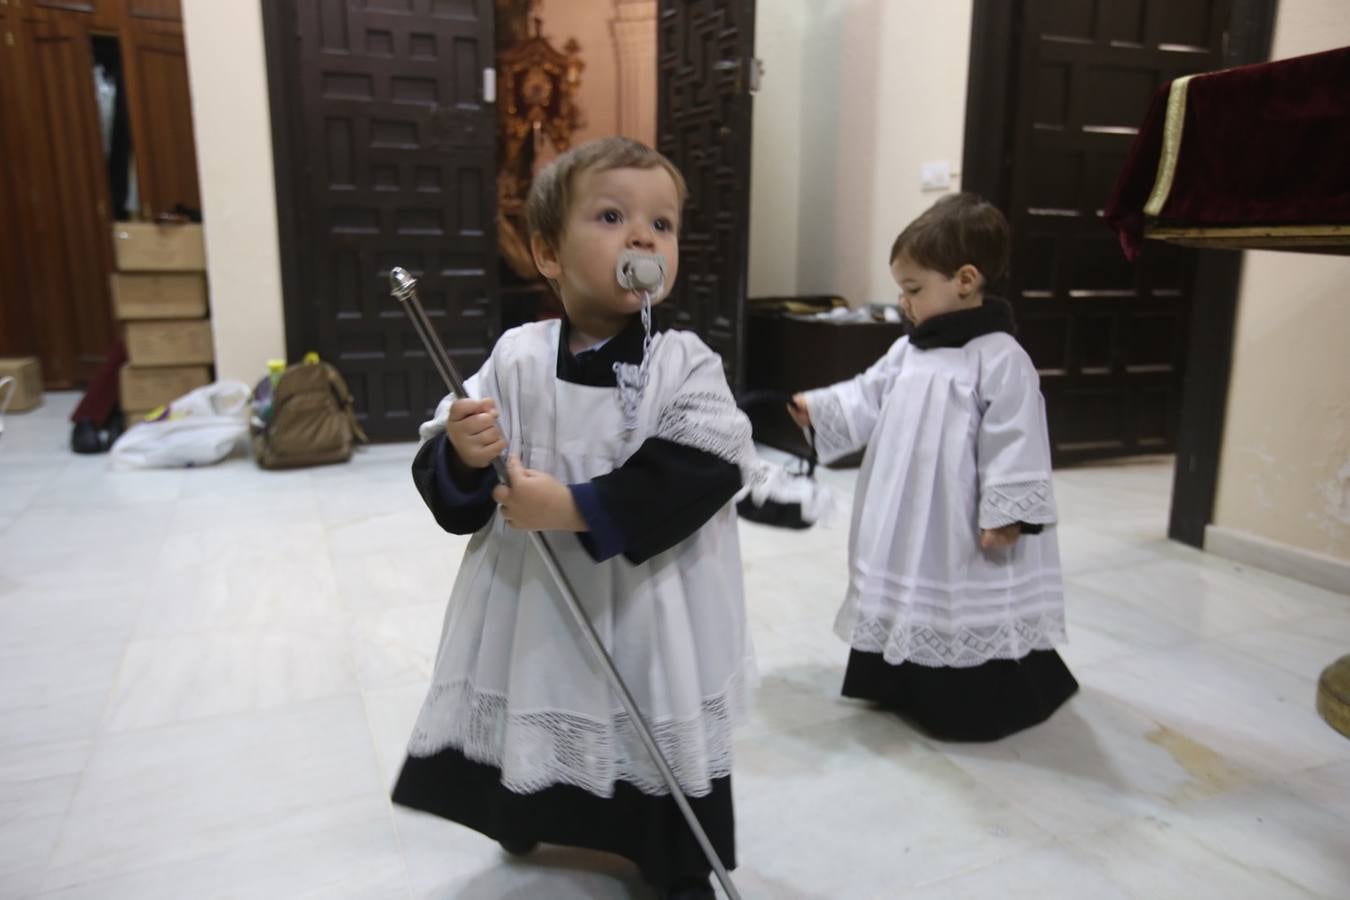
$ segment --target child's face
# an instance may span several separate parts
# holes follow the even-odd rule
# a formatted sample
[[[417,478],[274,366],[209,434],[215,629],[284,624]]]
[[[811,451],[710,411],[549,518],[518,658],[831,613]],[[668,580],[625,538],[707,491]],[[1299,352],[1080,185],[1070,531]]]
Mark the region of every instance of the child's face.
[[[906,315],[917,326],[932,317],[980,305],[982,298],[980,291],[981,277],[977,269],[970,265],[963,266],[950,278],[937,271],[923,267],[903,253],[891,265],[892,276],[901,290],[901,305]]]
[[[624,291],[616,280],[616,265],[621,252],[630,249],[666,257],[666,291],[673,285],[678,271],[679,254],[678,233],[680,206],[675,182],[663,166],[648,168],[624,168],[583,172],[576,176],[572,199],[557,249],[539,243],[534,249],[541,274],[558,282],[565,309],[573,320],[625,320],[640,309],[641,297],[635,292]]]

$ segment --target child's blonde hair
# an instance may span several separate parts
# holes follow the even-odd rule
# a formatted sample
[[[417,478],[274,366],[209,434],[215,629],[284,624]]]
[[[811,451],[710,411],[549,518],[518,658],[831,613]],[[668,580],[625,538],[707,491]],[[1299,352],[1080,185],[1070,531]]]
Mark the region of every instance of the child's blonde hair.
[[[963,265],[973,265],[982,275],[986,284],[996,280],[1006,272],[1010,254],[1010,229],[1004,216],[997,208],[976,194],[965,192],[942,197],[903,230],[893,244],[890,259],[892,266],[902,254],[919,265],[952,278]]]
[[[534,178],[526,202],[526,217],[530,235],[538,235],[551,247],[558,247],[572,198],[572,189],[575,178],[585,172],[629,168],[649,169],[661,166],[669,173],[676,187],[679,204],[682,209],[687,196],[687,185],[678,168],[662,154],[640,142],[626,137],[616,136],[595,140],[566,151],[554,160]]]

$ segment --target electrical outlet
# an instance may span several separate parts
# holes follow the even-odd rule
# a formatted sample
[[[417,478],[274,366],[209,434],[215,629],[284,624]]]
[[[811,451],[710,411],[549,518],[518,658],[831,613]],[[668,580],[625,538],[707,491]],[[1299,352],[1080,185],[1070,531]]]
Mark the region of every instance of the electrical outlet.
[[[920,174],[921,180],[921,190],[926,191],[946,190],[950,188],[952,176],[950,163],[946,161],[934,161],[921,164]]]

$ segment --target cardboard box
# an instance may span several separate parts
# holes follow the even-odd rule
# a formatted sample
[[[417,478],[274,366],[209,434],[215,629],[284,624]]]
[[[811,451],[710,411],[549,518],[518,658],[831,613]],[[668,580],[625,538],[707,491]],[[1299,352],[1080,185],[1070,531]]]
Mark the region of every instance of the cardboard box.
[[[165,405],[192,390],[210,383],[209,367],[203,366],[144,368],[125,364],[120,371],[120,404],[125,414],[143,413],[156,407]]]
[[[19,412],[34,408],[41,404],[43,397],[43,384],[39,360],[35,357],[0,358],[0,377],[11,376],[16,379],[15,383],[0,389],[0,407],[3,407],[5,397],[13,391],[8,408],[8,412]]]
[[[114,222],[112,228],[117,268],[122,271],[203,271],[205,267],[205,256],[202,226],[198,224],[158,224],[133,222]]]
[[[126,324],[126,344],[129,362],[136,367],[171,366],[212,362],[214,358],[211,324],[208,319],[176,320],[133,321]]]
[[[118,273],[111,276],[114,314],[118,320],[147,319],[200,319],[207,315],[207,302],[205,278],[201,274],[191,273]]]

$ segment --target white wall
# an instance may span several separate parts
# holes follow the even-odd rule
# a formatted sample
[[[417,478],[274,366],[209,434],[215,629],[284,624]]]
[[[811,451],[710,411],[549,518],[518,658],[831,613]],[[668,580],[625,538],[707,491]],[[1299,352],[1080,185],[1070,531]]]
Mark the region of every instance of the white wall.
[[[595,138],[616,134],[618,130],[618,84],[617,61],[611,23],[615,13],[613,0],[543,0],[537,12],[543,24],[543,36],[560,52],[571,38],[577,41],[585,67],[580,76],[577,101],[586,122],[573,137],[574,146]]]
[[[218,377],[251,383],[265,374],[267,359],[285,357],[285,348],[269,108],[260,3],[222,3],[217,0],[183,0],[183,16],[204,222],[211,310]]]
[[[1214,525],[1292,548],[1350,561],[1350,301],[1345,292],[1350,279],[1350,258],[1274,252],[1248,252],[1245,258]],[[1344,0],[1280,0],[1272,56],[1279,59],[1350,45],[1350,9]]]
[[[764,89],[756,99],[751,204],[751,293],[838,293],[855,303],[894,301],[897,291],[887,271],[890,245],[901,229],[942,194],[919,190],[919,169],[922,162],[944,160],[960,170],[973,0],[759,0],[757,22],[757,53],[766,63]]]
[[[755,53],[766,68],[762,86],[753,103],[748,280],[748,294],[753,297],[798,295],[799,215],[801,193],[804,29],[811,0],[759,0],[756,9]]]

